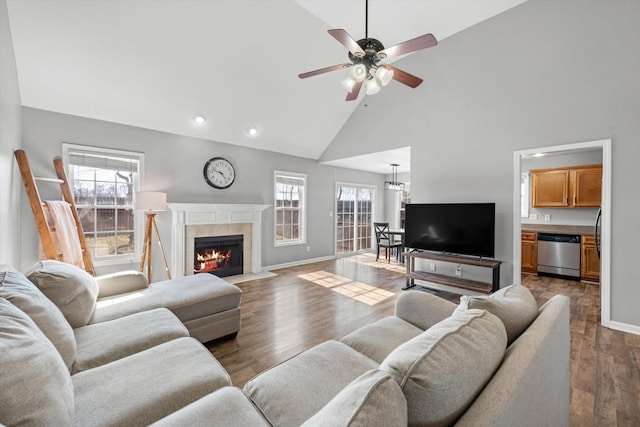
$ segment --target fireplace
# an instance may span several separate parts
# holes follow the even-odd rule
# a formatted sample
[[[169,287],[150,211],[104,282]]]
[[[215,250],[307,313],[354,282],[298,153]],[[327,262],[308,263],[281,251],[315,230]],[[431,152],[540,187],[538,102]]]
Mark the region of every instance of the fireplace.
[[[243,235],[228,235],[224,236],[216,236],[194,237],[194,263],[193,270],[194,274],[203,273],[210,273],[222,277],[243,274],[243,252],[244,240]]]
[[[270,205],[236,204],[180,203],[168,203],[172,217],[172,236],[171,271],[177,276],[194,275],[194,240],[199,237],[240,235],[244,235],[243,258],[243,274],[262,272],[261,248],[262,226],[262,213]]]

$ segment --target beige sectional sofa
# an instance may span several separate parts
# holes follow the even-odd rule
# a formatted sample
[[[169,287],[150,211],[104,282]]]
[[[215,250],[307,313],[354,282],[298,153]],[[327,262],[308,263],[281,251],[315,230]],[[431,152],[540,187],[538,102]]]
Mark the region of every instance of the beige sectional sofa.
[[[490,298],[464,298],[459,306],[422,291],[405,292],[398,298],[395,314],[357,330],[338,341],[331,340],[314,347],[254,377],[242,389],[232,386],[228,374],[205,347],[189,336],[186,328],[171,311],[161,307],[72,329],[65,314],[20,272],[0,273],[0,423],[7,425],[135,425],[182,426],[186,425],[255,426],[402,426],[406,425],[511,426],[568,425],[569,395],[569,306],[567,297],[555,296],[539,309],[527,289],[520,286],[507,287]]]

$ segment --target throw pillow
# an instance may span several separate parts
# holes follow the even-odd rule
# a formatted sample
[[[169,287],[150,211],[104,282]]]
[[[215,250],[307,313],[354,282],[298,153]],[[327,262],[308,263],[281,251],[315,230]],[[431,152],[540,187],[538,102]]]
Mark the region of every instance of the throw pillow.
[[[330,427],[343,425],[353,427],[366,427],[374,425],[391,427],[395,426],[402,427],[407,426],[407,404],[403,392],[393,378],[386,373],[378,370],[371,370],[361,375],[342,390],[318,412],[301,425],[307,427],[319,427],[323,426]]]
[[[27,275],[30,280],[37,285],[40,289],[62,312],[70,325],[74,328],[87,325],[93,315],[98,294],[98,287],[95,278],[82,269],[70,264],[51,260],[45,260],[37,263]]]
[[[452,316],[436,324],[426,331],[395,349],[382,363],[379,369],[387,372],[401,385],[407,401],[409,425],[436,426],[451,426],[473,402],[491,378],[501,363],[506,347],[507,339],[505,329],[499,318],[484,310],[471,309],[456,316]]]
[[[5,299],[0,299],[0,425],[43,425],[69,426],[73,424],[74,402],[73,387],[69,373],[57,351],[29,317]]]
[[[69,370],[76,359],[76,343],[73,330],[59,309],[32,283],[21,273],[14,272],[0,273],[0,297],[4,298],[28,315],[56,348]]]
[[[508,346],[521,335],[537,317],[539,311],[537,303],[529,289],[521,285],[516,284],[503,288],[489,296],[465,296],[461,297],[460,305],[456,309],[454,314],[470,309],[483,309],[488,311],[500,318],[504,324],[507,332],[508,340]]]

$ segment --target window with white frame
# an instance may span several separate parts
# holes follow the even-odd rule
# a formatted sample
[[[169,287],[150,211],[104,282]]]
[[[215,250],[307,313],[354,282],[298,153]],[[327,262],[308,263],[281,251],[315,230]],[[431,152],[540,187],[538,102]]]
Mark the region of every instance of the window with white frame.
[[[141,153],[76,145],[64,143],[63,154],[69,169],[68,178],[83,229],[88,250],[93,260],[98,262],[123,258],[130,258],[136,254],[136,228],[134,210],[134,194],[138,190],[143,168],[144,155]]]
[[[305,220],[306,212],[306,174],[280,171],[275,171],[275,192],[274,196],[275,200],[275,245],[303,244],[306,240]]]

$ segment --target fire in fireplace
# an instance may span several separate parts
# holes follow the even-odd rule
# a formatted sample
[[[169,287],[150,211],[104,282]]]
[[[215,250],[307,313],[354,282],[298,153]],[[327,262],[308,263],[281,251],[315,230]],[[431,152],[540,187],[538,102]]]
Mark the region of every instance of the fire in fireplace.
[[[203,273],[210,273],[215,275],[221,277],[243,274],[243,235],[231,235],[225,236],[195,237],[194,241],[194,274]]]

